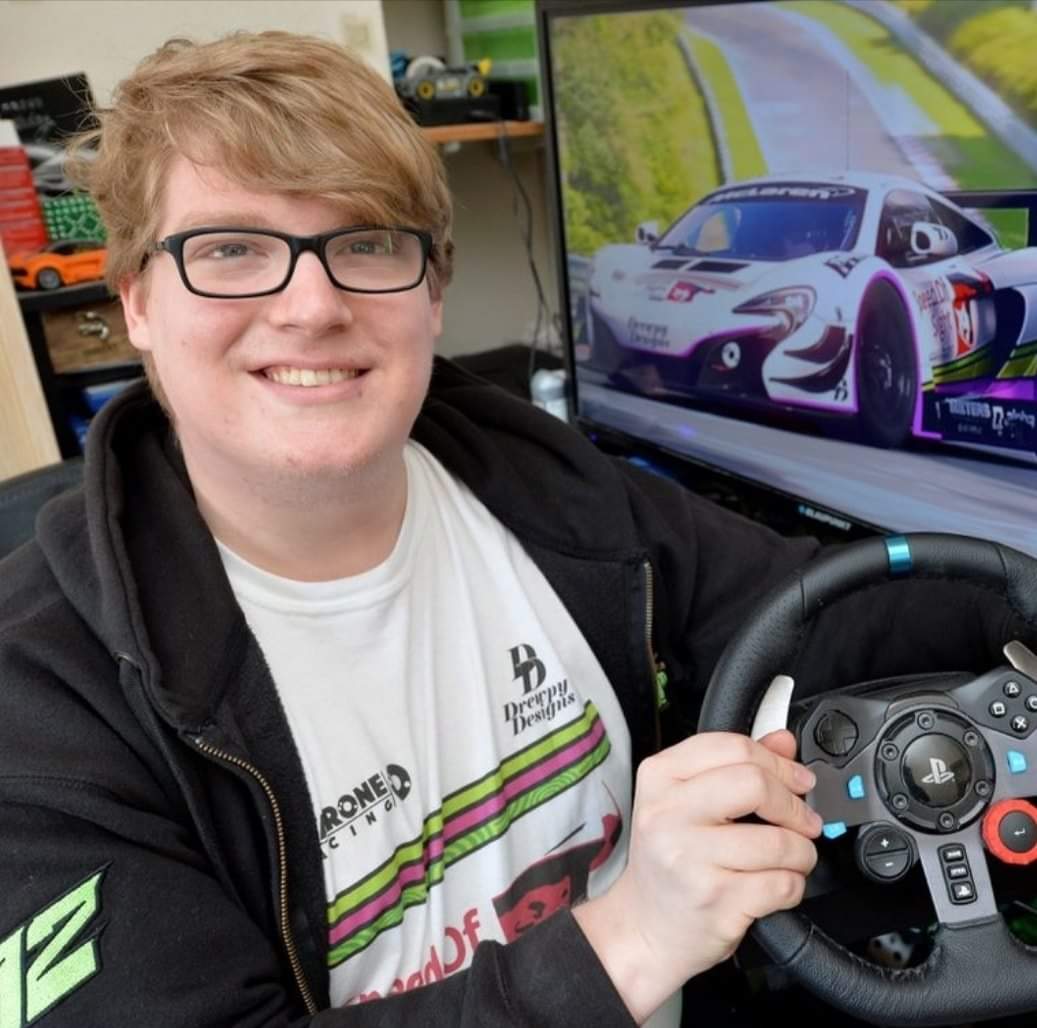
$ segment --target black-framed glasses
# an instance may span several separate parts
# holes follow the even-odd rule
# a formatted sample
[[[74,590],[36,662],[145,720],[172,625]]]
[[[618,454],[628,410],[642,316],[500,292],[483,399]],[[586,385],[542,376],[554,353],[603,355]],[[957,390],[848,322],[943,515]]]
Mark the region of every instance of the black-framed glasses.
[[[313,236],[297,236],[274,231],[230,226],[198,228],[170,235],[155,244],[154,250],[168,252],[174,259],[184,286],[193,294],[213,298],[245,298],[269,295],[284,289],[291,279],[299,256],[306,251],[316,254],[335,287],[356,293],[389,293],[410,290],[423,282],[432,245],[431,234],[419,229],[370,226],[349,227]]]

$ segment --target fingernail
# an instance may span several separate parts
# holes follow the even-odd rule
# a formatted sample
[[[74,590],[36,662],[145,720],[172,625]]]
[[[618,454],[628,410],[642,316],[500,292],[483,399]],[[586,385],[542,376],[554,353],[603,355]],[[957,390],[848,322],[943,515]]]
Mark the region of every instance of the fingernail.
[[[808,789],[813,789],[816,784],[816,776],[811,770],[802,765],[796,768],[796,778],[799,784]]]
[[[823,827],[824,821],[816,811],[810,810],[809,813],[810,814],[809,819],[812,832],[819,833]]]

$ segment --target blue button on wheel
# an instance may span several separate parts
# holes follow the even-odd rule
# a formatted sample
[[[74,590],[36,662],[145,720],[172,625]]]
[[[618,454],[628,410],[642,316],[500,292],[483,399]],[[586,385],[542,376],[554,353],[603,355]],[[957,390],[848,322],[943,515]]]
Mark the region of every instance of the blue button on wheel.
[[[846,833],[847,827],[844,822],[839,821],[837,822],[831,822],[823,824],[823,835],[829,839],[834,839],[839,837]]]
[[[1026,758],[1024,754],[1018,751],[1008,751],[1007,758],[1009,770],[1012,774],[1018,774],[1026,771],[1028,766]]]
[[[847,791],[850,798],[856,800],[863,799],[865,795],[864,783],[861,775],[855,775],[847,782]]]

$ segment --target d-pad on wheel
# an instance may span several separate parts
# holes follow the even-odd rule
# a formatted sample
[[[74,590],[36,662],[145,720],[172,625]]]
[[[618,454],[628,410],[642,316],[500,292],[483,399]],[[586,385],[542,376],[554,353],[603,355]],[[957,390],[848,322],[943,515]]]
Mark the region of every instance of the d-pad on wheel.
[[[907,713],[890,725],[877,748],[875,773],[884,802],[897,820],[926,832],[943,833],[956,831],[976,820],[982,813],[993,791],[994,759],[986,742],[967,719],[947,709],[932,708]]]

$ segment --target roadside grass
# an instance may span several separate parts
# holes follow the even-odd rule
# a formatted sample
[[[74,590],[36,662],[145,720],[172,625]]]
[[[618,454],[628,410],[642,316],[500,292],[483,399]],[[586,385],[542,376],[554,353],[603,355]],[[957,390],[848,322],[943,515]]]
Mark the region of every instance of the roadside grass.
[[[711,87],[723,123],[719,127],[728,145],[734,178],[737,181],[765,174],[768,170],[748,111],[733,73],[723,52],[714,42],[685,26],[683,34],[696,59],[699,69]]]
[[[791,0],[788,7],[828,27],[883,84],[900,86],[939,130],[940,137],[926,141],[932,153],[964,189],[1029,188],[1037,184],[1034,174],[1024,162],[989,132],[981,122],[908,51],[903,48],[880,23],[855,9],[831,0]],[[998,232],[1003,245],[1013,248],[1025,245],[1026,213],[1013,211],[988,211],[983,215]]]

